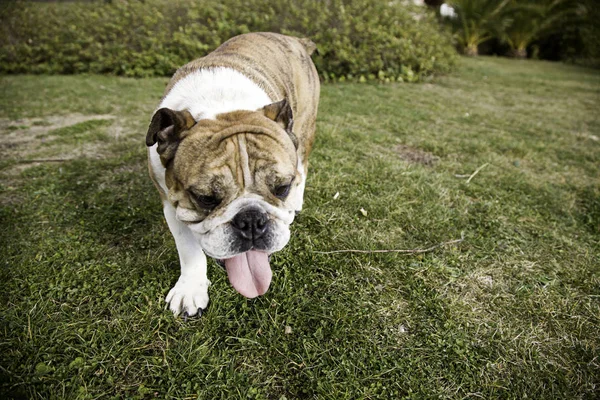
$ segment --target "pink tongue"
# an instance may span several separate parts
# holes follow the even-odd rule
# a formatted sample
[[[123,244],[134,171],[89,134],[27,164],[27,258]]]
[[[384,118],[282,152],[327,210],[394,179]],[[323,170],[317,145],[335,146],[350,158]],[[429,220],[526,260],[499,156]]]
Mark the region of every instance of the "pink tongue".
[[[269,287],[272,276],[267,253],[256,251],[249,251],[225,260],[224,260],[229,280],[233,287],[242,295],[249,298],[253,298],[266,293]]]

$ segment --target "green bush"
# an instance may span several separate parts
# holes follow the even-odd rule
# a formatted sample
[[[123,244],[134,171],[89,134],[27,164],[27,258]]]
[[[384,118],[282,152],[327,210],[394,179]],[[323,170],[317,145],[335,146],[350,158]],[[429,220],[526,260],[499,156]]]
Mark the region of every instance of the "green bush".
[[[204,55],[229,38],[239,34],[255,31],[269,31],[311,38],[318,45],[319,53],[313,58],[324,80],[365,79],[394,80],[417,80],[425,76],[449,71],[457,59],[448,35],[441,30],[433,14],[424,9],[411,6],[396,1],[386,2],[378,0],[170,0],[147,0],[73,3],[3,3],[0,10],[0,73],[104,73],[140,77],[169,75],[186,62]]]

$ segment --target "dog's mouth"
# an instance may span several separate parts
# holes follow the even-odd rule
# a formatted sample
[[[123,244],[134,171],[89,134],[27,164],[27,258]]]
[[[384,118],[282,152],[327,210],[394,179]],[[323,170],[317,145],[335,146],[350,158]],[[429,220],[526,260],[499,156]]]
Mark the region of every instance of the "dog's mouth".
[[[272,273],[269,262],[270,258],[269,254],[258,250],[250,250],[233,257],[221,260],[216,260],[219,265],[225,267],[229,280],[232,285],[239,293],[248,298],[254,298],[267,292],[272,278]]]

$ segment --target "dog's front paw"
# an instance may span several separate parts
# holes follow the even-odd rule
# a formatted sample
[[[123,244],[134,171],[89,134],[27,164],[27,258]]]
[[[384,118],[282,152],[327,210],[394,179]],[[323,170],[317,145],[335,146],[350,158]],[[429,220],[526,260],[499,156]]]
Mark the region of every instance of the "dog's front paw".
[[[165,299],[169,306],[169,308],[176,316],[182,313],[187,317],[196,315],[201,316],[203,311],[207,306],[209,302],[208,289],[210,282],[206,279],[203,280],[199,279],[185,278],[181,276],[174,287],[171,289]]]

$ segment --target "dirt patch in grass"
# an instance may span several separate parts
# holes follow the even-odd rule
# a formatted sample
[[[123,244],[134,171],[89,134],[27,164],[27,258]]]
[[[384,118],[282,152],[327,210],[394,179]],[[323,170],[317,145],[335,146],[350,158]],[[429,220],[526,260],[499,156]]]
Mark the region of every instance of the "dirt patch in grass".
[[[115,117],[109,114],[85,115],[75,113],[71,114],[58,116],[51,116],[43,118],[26,118],[14,120],[8,119],[0,119],[0,128],[4,137],[4,142],[14,143],[16,144],[33,140],[37,137],[58,129],[74,125],[91,120],[105,120],[114,119]]]
[[[423,151],[423,150],[405,145],[397,145],[394,150],[398,155],[400,159],[406,162],[413,164],[418,164],[430,167],[434,165],[439,161],[439,157],[436,156],[431,153]]]
[[[10,166],[8,172],[12,173],[19,172],[37,163],[34,161],[48,162],[63,161],[81,158],[103,158],[102,150],[104,142],[109,136],[106,131],[110,125],[112,131],[121,133],[122,128],[114,126],[115,116],[107,114],[81,115],[77,113],[60,116],[53,116],[42,118],[31,118],[14,120],[4,119],[0,120],[0,133],[3,138],[0,148],[0,153],[5,161],[15,160],[16,164]]]

